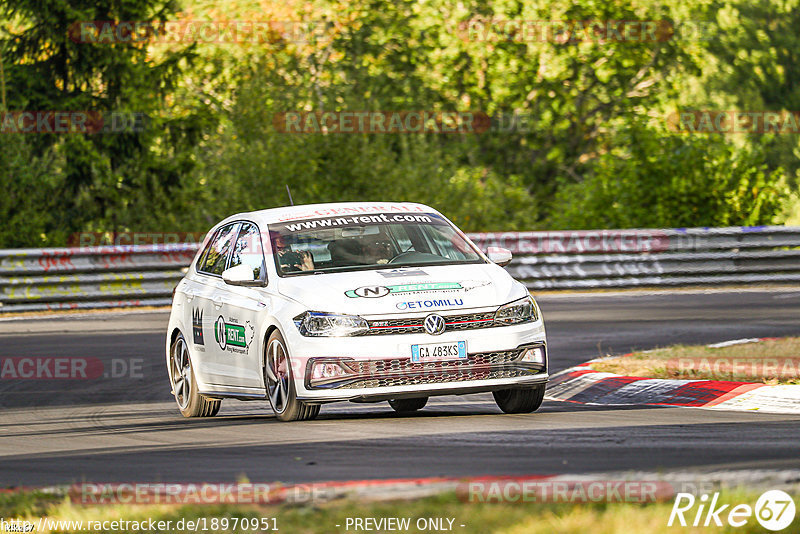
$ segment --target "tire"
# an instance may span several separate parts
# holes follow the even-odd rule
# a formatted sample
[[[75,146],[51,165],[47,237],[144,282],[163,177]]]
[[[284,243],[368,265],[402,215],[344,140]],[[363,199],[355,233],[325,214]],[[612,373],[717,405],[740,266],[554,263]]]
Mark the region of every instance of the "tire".
[[[493,392],[494,399],[498,406],[504,413],[511,414],[515,414],[530,413],[536,411],[542,404],[546,386],[545,383],[532,388],[520,389],[506,389]]]
[[[184,417],[211,417],[217,414],[221,406],[221,400],[207,398],[199,394],[187,345],[183,336],[180,332],[171,346],[168,369],[172,391],[181,413]]]
[[[389,405],[397,412],[402,413],[413,412],[421,409],[428,403],[428,397],[420,397],[422,398],[393,399],[388,401]]]
[[[307,404],[297,399],[295,387],[287,348],[280,332],[276,330],[269,337],[266,345],[264,357],[264,377],[267,396],[277,419],[284,422],[310,420],[316,418],[320,410],[320,405]]]

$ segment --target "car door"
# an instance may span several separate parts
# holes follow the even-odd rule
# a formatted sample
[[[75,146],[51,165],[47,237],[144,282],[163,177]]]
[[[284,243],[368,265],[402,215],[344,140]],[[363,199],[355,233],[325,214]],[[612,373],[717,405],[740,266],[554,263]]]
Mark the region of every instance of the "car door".
[[[196,282],[187,294],[187,312],[192,314],[194,352],[198,355],[195,364],[205,381],[212,384],[228,385],[234,372],[230,367],[230,359],[225,351],[226,343],[219,340],[217,329],[222,313],[223,304],[227,299],[228,286],[222,281],[221,274],[227,267],[241,223],[234,222],[219,228],[198,261]]]
[[[222,323],[217,323],[218,337],[225,335],[224,357],[229,365],[228,383],[233,386],[260,388],[262,384],[260,350],[260,340],[255,337],[259,330],[259,314],[269,306],[269,299],[262,288],[231,285],[227,285],[221,308]],[[260,231],[255,223],[246,221],[241,224],[228,266],[230,268],[245,264],[253,270],[255,279],[267,283]]]

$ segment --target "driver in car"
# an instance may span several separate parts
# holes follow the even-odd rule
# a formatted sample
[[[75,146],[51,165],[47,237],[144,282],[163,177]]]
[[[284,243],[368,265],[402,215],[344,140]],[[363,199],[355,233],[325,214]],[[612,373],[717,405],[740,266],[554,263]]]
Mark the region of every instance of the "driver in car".
[[[273,244],[283,271],[307,271],[314,270],[314,264],[313,257],[309,251],[292,251],[290,247],[286,242],[284,236],[278,234],[273,237]]]

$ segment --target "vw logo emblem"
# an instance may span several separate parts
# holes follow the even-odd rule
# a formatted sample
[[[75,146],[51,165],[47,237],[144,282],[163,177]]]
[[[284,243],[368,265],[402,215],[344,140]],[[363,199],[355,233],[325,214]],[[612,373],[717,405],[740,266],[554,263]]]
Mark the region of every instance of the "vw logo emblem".
[[[445,331],[446,324],[444,319],[440,315],[434,314],[429,314],[425,319],[423,323],[424,328],[427,333],[431,335],[439,335]]]

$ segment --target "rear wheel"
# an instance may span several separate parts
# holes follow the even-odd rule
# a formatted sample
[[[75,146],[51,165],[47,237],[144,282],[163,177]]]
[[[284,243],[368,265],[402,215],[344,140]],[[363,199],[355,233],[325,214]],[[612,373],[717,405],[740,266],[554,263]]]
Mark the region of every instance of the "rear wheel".
[[[313,420],[319,413],[321,405],[313,405],[305,403],[297,399],[293,377],[287,349],[281,334],[277,330],[270,335],[267,343],[264,364],[265,382],[270,403],[273,410],[280,421]]]
[[[511,389],[501,390],[493,392],[494,399],[497,404],[504,413],[513,414],[530,413],[536,410],[541,406],[543,399],[546,385],[542,384],[532,388],[520,389]]]
[[[221,406],[221,401],[207,398],[199,394],[189,354],[188,347],[182,334],[178,334],[170,349],[169,372],[172,391],[183,417],[210,417],[217,414]]]
[[[393,399],[388,401],[389,405],[397,412],[403,413],[404,412],[413,412],[421,409],[428,403],[428,397],[423,397],[419,398],[399,399]]]

